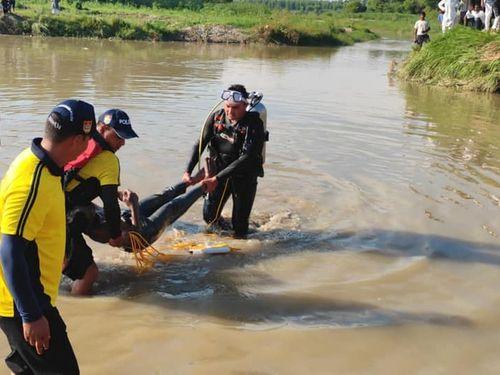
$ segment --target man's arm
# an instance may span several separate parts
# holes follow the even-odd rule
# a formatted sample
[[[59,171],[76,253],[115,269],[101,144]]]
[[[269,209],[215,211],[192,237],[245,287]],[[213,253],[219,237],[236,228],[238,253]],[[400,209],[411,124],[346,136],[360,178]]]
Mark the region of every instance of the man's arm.
[[[122,202],[130,209],[131,215],[131,221],[136,228],[139,224],[139,212],[138,195],[134,192],[128,189],[119,192],[119,197]]]
[[[109,226],[110,236],[109,244],[112,246],[118,247],[122,245],[121,240],[121,211],[119,206],[118,197],[118,185],[106,185],[101,187],[101,193],[100,197],[103,203],[104,213],[106,222]]]
[[[211,139],[213,135],[213,125],[215,120],[216,112],[209,117],[204,125],[202,134],[201,139],[202,143],[200,149],[200,142],[199,138],[193,147],[190,159],[187,165],[186,170],[183,176],[183,182],[191,182],[186,180],[187,176],[190,178],[192,172],[199,160],[200,155],[206,147]]]
[[[2,241],[0,247],[0,260],[2,267],[5,280],[8,288],[13,297],[17,309],[22,319],[24,338],[33,346],[35,346],[37,353],[41,355],[43,351],[49,349],[50,333],[50,329],[47,321],[43,314],[36,298],[30,282],[30,278],[26,261],[25,256],[28,246],[28,241],[19,236],[13,235],[2,234]]]

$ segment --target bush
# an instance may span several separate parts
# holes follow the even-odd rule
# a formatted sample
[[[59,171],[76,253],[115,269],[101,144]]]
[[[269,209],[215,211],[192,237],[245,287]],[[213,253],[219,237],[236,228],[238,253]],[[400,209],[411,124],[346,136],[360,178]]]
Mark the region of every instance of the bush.
[[[412,52],[406,60],[399,73],[402,78],[429,84],[438,84],[494,93],[500,93],[500,35],[484,33],[464,27],[457,27],[436,38],[424,46],[421,50]]]
[[[398,12],[411,13],[415,14],[419,12],[426,7],[432,9],[436,7],[437,1],[431,0],[403,0],[405,1],[397,0],[367,0],[367,6],[368,10],[372,12]]]
[[[346,12],[353,13],[361,13],[366,11],[367,9],[367,7],[359,0],[351,0],[347,2],[346,3],[344,8]]]

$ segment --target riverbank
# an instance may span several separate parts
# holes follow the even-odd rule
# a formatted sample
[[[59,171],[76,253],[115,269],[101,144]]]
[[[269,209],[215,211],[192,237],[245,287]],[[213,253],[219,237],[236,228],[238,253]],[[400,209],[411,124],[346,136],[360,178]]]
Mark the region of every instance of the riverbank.
[[[500,35],[486,33],[462,27],[458,27],[442,35],[437,37],[418,51],[412,52],[407,58],[398,72],[399,77],[405,80],[426,84],[459,88],[459,89],[492,93],[500,93]]]
[[[46,2],[30,1],[22,3],[22,8],[15,13],[0,19],[0,33],[6,34],[102,38],[113,38],[129,40],[177,41],[228,43],[267,43],[293,45],[340,46],[376,39],[378,35],[371,31],[361,22],[354,22],[347,16],[334,13],[297,13],[280,10],[271,10],[262,5],[246,3],[206,4],[201,10],[180,10],[149,7],[133,7],[120,4],[89,2],[69,4],[64,7],[59,15],[51,15],[50,4]]]

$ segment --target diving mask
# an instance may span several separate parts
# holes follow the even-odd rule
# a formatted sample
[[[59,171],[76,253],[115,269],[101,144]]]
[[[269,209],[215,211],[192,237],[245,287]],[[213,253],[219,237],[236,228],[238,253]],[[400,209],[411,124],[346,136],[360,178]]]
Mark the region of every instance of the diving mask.
[[[221,94],[221,99],[226,100],[228,100],[234,102],[241,102],[246,103],[247,99],[244,97],[242,93],[238,91],[228,90],[223,90]]]

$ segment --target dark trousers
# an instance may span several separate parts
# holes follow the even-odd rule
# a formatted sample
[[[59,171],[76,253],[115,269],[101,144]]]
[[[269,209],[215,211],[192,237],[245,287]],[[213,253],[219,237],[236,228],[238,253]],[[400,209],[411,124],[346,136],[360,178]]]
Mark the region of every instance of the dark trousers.
[[[186,212],[203,194],[203,190],[201,186],[195,187],[186,193],[186,186],[183,182],[166,189],[161,193],[152,195],[143,199],[139,202],[140,222],[140,226],[139,231],[144,238],[151,244],[158,239],[168,226],[172,224]],[[129,209],[123,211],[122,216],[129,216]]]
[[[203,212],[204,219],[206,223],[210,224],[218,220],[225,204],[231,195],[233,201],[232,218],[232,225],[236,236],[246,236],[248,232],[249,218],[253,205],[257,188],[257,177],[251,177],[232,177],[228,180],[219,182],[215,190],[209,194],[204,203]]]
[[[16,374],[57,374],[68,375],[79,374],[78,364],[70,342],[66,332],[66,326],[57,309],[53,307],[43,314],[49,322],[51,339],[50,337],[49,349],[41,355],[37,354],[35,348],[30,345],[24,339],[21,317],[5,318],[7,317],[0,317],[0,327],[7,337],[12,352],[6,357],[5,361],[9,369]]]
[[[472,18],[466,20],[466,26],[468,26],[476,29],[481,30],[484,28],[484,25],[480,18],[476,19]]]

